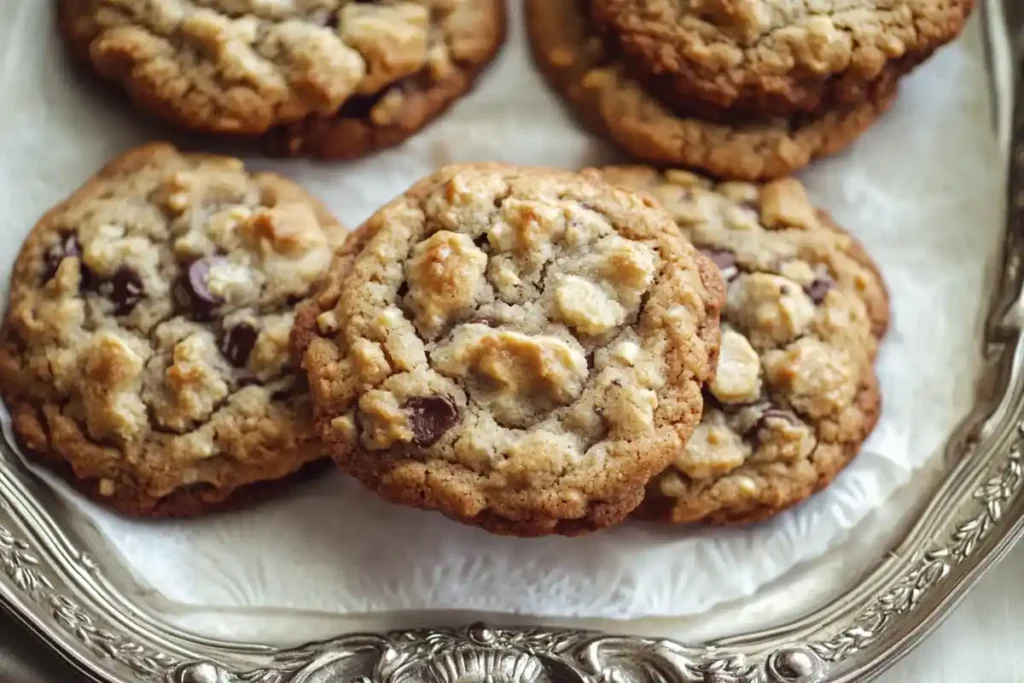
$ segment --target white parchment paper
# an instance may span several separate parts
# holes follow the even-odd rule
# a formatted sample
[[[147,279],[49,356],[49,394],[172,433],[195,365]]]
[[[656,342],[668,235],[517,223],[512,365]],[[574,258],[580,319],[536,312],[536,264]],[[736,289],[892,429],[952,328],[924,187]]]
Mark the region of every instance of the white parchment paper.
[[[727,530],[703,531],[632,524],[579,539],[500,539],[427,513],[390,506],[334,474],[254,510],[187,522],[134,522],[112,516],[53,483],[85,511],[143,581],[173,601],[203,606],[288,608],[343,613],[413,609],[473,609],[552,616],[626,617],[692,614],[751,593],[805,561],[840,547],[845,533],[914,476],[968,410],[979,365],[979,321],[983,313],[985,272],[997,252],[1001,232],[1003,163],[992,129],[978,24],[962,40],[944,50],[906,81],[899,103],[850,152],[818,164],[803,174],[815,200],[862,240],[880,264],[892,291],[893,323],[879,360],[885,407],[881,422],[860,456],[825,493],[768,523]],[[0,204],[4,234],[0,249],[5,281],[22,237],[46,208],[63,198],[110,157],[155,135],[153,127],[71,71],[55,33],[51,1],[0,0]],[[617,159],[607,147],[576,126],[533,68],[525,44],[519,0],[511,0],[513,29],[507,47],[476,90],[444,119],[400,148],[348,166],[252,159],[253,166],[278,170],[305,184],[351,226],[442,162],[492,159],[573,168]]]

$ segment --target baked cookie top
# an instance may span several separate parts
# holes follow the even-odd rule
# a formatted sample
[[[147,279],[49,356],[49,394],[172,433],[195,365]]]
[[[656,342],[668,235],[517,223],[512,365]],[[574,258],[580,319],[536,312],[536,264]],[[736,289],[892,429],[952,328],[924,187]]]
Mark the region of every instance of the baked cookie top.
[[[588,13],[589,0],[525,0],[528,30],[537,62],[556,88],[562,92],[584,122],[638,158],[660,164],[686,166],[704,171],[718,177],[753,181],[782,177],[808,164],[813,158],[837,152],[852,142],[882,114],[895,99],[899,72],[892,70],[883,73],[865,100],[855,105],[825,110],[814,115],[783,118],[724,118],[704,119],[674,111],[635,78],[622,60],[619,48],[601,37]]]
[[[705,388],[705,409],[701,423],[686,446],[676,453],[671,466],[651,484],[642,514],[678,523],[698,521],[727,522],[760,519],[793,505],[828,483],[854,456],[878,419],[879,397],[872,366],[879,339],[885,332],[889,316],[888,297],[879,273],[859,244],[811,205],[800,182],[786,178],[761,186],[745,183],[714,183],[684,171],[659,172],[645,167],[620,167],[586,172],[656,198],[695,245],[716,262],[728,284],[727,302],[722,315],[721,351],[716,376]]]
[[[696,99],[719,108],[780,115],[815,111],[824,106],[855,103],[862,99],[865,86],[893,68],[904,73],[961,32],[975,1],[971,0],[828,0],[824,2],[765,0],[590,0],[593,17],[613,35],[633,67],[656,79],[664,79],[660,91],[672,101],[684,102]]]
[[[348,241],[318,299],[300,312],[294,337],[308,375],[320,432],[343,468],[391,501],[437,510],[466,523],[509,534],[581,533],[618,522],[640,503],[646,482],[667,465],[698,423],[702,407],[700,387],[711,375],[718,346],[718,318],[724,288],[714,265],[687,242],[668,216],[650,200],[568,172],[484,164],[448,167],[427,178],[375,214]]]
[[[306,390],[296,378],[288,346],[296,304],[309,296],[322,278],[344,231],[319,203],[286,178],[271,174],[248,174],[236,159],[179,153],[169,145],[155,144],[135,149],[112,161],[73,195],[43,217],[28,236],[14,267],[0,356],[0,391],[13,415],[16,432],[28,450],[55,464],[68,463],[76,480],[117,509],[138,514],[175,514],[173,494],[201,487],[210,502],[247,483],[281,477],[324,454],[315,437]]]
[[[456,61],[486,59],[493,43],[493,0],[418,0],[367,3],[356,0],[158,0],[130,3],[119,0],[60,0],[63,33],[75,51],[89,59],[101,75],[121,83],[140,107],[191,129],[221,133],[262,133],[276,125],[297,121],[311,115],[330,116],[350,100],[380,92],[400,80],[427,73],[443,74],[453,69]]]
[[[358,158],[378,150],[400,144],[442,114],[448,107],[471,89],[478,75],[498,53],[506,34],[505,0],[435,0],[432,6],[436,24],[445,29],[431,31],[428,41],[428,53],[438,56],[417,72],[385,85],[377,91],[348,98],[338,111],[329,116],[309,116],[297,122],[277,127],[266,136],[264,147],[273,156],[301,156],[337,160]]]

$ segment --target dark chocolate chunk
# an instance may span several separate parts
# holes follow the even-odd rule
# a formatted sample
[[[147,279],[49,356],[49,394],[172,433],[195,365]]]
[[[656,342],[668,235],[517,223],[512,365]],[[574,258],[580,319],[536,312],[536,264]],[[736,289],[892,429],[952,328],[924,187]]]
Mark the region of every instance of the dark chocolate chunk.
[[[404,403],[403,408],[409,415],[409,420],[414,436],[414,443],[421,447],[429,447],[439,440],[446,432],[459,422],[459,414],[457,406],[448,398],[443,396],[413,397]]]
[[[144,285],[138,273],[129,266],[121,266],[114,274],[110,281],[109,299],[114,303],[114,315],[129,315],[145,294]]]
[[[825,275],[817,278],[808,286],[805,289],[808,296],[817,304],[822,303],[827,294],[833,287],[835,283],[829,276]]]
[[[240,377],[237,381],[237,386],[239,389],[247,387],[262,384],[259,378],[253,375],[245,374]]]
[[[223,257],[217,256],[207,256],[196,260],[189,264],[184,274],[179,278],[174,290],[174,296],[179,306],[191,313],[191,317],[197,320],[207,320],[212,316],[214,308],[223,302],[221,298],[211,292],[208,286],[209,272],[214,265],[223,261]]]
[[[236,367],[245,367],[258,336],[257,330],[251,324],[243,323],[235,326],[226,331],[221,340],[221,352],[230,363]]]
[[[733,252],[726,250],[703,248],[700,251],[716,264],[724,280],[730,281],[739,275],[739,270],[736,264],[736,258]]]

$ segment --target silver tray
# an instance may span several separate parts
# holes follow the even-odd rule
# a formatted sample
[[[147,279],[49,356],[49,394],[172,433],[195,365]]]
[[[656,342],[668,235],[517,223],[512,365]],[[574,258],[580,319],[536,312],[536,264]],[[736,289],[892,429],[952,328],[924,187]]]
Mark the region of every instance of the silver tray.
[[[798,616],[783,623],[697,644],[651,636],[674,632],[669,621],[647,622],[644,635],[616,635],[606,632],[627,626],[575,622],[572,628],[498,626],[510,617],[477,614],[387,615],[343,619],[347,631],[333,639],[299,647],[219,641],[192,635],[161,618],[164,606],[117,563],[117,557],[85,519],[25,469],[11,448],[0,442],[0,605],[82,673],[105,682],[160,681],[167,683],[325,683],[330,680],[363,683],[532,683],[537,682],[652,683],[703,681],[714,683],[817,683],[821,681],[864,681],[878,674],[929,634],[982,576],[1024,532],[1024,349],[1021,334],[1024,312],[1018,300],[1024,278],[1024,84],[1018,62],[1024,51],[1018,28],[1024,28],[1024,6],[1016,0],[987,0],[982,9],[995,115],[993,125],[1009,161],[1007,223],[1002,261],[987,320],[984,349],[985,371],[975,409],[947,445],[929,503],[907,511],[901,534],[887,538],[872,569],[853,583],[819,596]],[[428,619],[435,627],[419,628]]]

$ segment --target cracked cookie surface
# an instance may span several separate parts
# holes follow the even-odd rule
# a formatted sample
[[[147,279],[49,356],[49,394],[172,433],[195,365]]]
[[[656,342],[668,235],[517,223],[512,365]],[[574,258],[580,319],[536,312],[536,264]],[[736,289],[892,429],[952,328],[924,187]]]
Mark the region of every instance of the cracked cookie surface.
[[[741,522],[765,518],[799,502],[829,483],[858,451],[876,423],[881,405],[872,361],[889,321],[888,297],[880,274],[860,245],[811,204],[802,185],[791,177],[760,185],[738,182],[714,183],[686,171],[659,172],[646,167],[613,167],[585,172],[630,189],[647,193],[665,208],[692,242],[717,264],[727,284],[727,302],[723,311],[721,349],[716,376],[705,388],[705,409],[700,426],[666,471],[651,482],[644,504],[636,514],[672,522]]]
[[[632,76],[620,56],[618,48],[601,38],[588,13],[588,0],[525,0],[528,28],[536,60],[555,88],[559,90],[586,124],[636,157],[658,164],[689,166],[722,178],[756,181],[784,176],[808,164],[812,159],[840,151],[865,131],[895,101],[899,71],[887,70],[879,77],[865,101],[808,115],[765,119],[705,119],[675,111],[649,90],[647,85]]]
[[[344,231],[319,202],[286,178],[271,174],[248,174],[237,159],[179,153],[170,145],[154,144],[132,150],[111,162],[72,196],[46,214],[28,236],[15,265],[0,355],[0,390],[10,410],[18,438],[29,453],[67,475],[78,488],[122,512],[137,515],[189,515],[221,505],[240,487],[284,478],[325,454],[315,435],[307,391],[297,379],[288,346],[296,303],[308,298],[321,281]]]
[[[90,62],[101,75],[122,85],[139,107],[187,128],[206,132],[261,134],[283,124],[332,117],[334,136],[327,136],[327,122],[275,132],[268,144],[302,154],[302,143],[332,145],[323,156],[356,156],[399,141],[399,130],[410,136],[469,88],[477,71],[492,58],[503,38],[504,20],[502,0],[419,0],[369,3],[356,0],[156,0],[125,2],[121,0],[60,0],[61,30],[74,51]],[[343,154],[338,148],[344,141],[358,149]]]
[[[582,533],[617,523],[641,502],[647,480],[665,468],[700,420],[702,383],[710,377],[718,349],[718,321],[724,286],[712,262],[692,248],[667,215],[650,200],[568,172],[485,164],[448,167],[425,179],[374,215],[350,238],[332,266],[327,285],[314,302],[300,310],[292,339],[308,376],[318,426],[342,468],[390,501],[440,511],[454,519],[499,533],[529,535]]]
[[[592,17],[614,35],[631,67],[653,79],[665,100],[679,104],[698,100],[713,107],[766,114],[785,115],[859,103],[879,79],[892,70],[906,73],[960,33],[973,7],[973,0],[829,0],[825,2],[762,0],[591,0]]]

